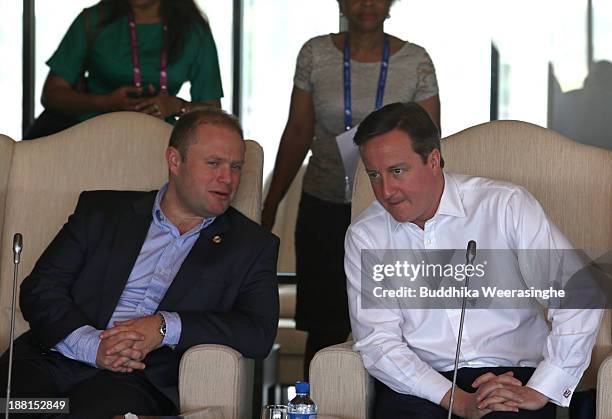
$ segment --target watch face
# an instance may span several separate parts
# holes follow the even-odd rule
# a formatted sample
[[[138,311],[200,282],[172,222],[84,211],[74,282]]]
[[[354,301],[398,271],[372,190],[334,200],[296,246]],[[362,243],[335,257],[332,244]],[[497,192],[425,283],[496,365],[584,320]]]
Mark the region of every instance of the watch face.
[[[166,333],[166,325],[165,318],[160,313],[161,321],[159,331],[161,335],[165,337]]]

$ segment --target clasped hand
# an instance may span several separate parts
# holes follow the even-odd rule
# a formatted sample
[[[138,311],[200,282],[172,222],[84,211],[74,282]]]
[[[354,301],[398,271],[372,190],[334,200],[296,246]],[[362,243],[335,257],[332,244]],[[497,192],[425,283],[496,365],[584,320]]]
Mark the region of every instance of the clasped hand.
[[[465,397],[463,411],[463,416],[467,418],[479,418],[493,411],[503,411],[518,412],[519,409],[532,410],[537,410],[545,406],[548,401],[546,396],[531,388],[523,385],[522,382],[514,377],[512,372],[508,372],[497,376],[492,373],[487,373],[479,377],[472,383],[472,387],[477,388],[476,392],[471,394],[463,393]]]
[[[141,112],[163,119],[178,113],[182,106],[183,102],[176,97],[168,95],[168,93],[164,91],[157,93],[152,85],[149,85],[144,89],[140,87],[126,86],[120,88],[110,93],[108,97],[109,104],[108,109],[114,111],[121,110]]]
[[[145,365],[142,361],[151,351],[161,346],[162,340],[163,339],[159,332],[159,328],[161,319],[159,315],[153,315],[130,320],[115,322],[113,327],[102,332],[100,336],[101,341],[98,350],[96,358],[96,364],[100,367],[116,372],[131,372],[136,369],[144,369]]]

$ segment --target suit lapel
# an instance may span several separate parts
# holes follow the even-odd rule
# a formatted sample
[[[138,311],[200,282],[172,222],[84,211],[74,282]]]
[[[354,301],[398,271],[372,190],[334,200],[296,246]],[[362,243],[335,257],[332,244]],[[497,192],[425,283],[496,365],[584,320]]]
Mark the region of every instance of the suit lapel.
[[[176,307],[185,294],[190,292],[200,279],[206,276],[206,270],[210,263],[210,258],[214,247],[219,246],[223,246],[223,234],[229,230],[230,224],[226,213],[217,217],[213,223],[202,231],[198,239],[190,251],[167,291],[159,306],[158,310],[164,310],[167,308]]]
[[[119,216],[115,236],[112,243],[107,273],[101,298],[101,304],[98,313],[98,320],[99,326],[105,328],[115,309],[139,254],[149,229],[152,217],[152,208],[157,192],[151,192],[135,202],[130,210],[126,211]]]

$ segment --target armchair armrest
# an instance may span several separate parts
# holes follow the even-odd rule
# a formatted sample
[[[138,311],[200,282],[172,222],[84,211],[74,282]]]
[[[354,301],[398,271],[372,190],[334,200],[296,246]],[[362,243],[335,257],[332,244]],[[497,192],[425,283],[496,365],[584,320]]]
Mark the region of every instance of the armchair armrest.
[[[373,380],[365,369],[360,355],[352,350],[353,342],[349,341],[344,343],[328,347],[318,352],[314,357],[310,366],[310,377],[312,398],[318,405],[320,417],[329,416],[344,419],[366,419],[372,417],[372,412],[374,397],[374,391]]]
[[[228,347],[221,345],[207,344],[192,347],[182,357],[179,370],[179,390],[181,415],[188,416],[206,408],[217,407],[221,409],[224,419],[251,419],[254,361],[243,357],[240,353]]]
[[[597,404],[596,409],[597,415],[597,419],[606,419],[612,417],[612,355],[610,355],[601,363],[598,374],[597,395]]]

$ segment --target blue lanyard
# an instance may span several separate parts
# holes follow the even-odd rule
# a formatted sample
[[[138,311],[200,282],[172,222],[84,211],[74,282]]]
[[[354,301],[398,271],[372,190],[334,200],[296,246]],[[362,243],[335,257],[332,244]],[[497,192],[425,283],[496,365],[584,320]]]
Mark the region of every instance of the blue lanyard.
[[[350,48],[347,34],[344,44],[344,61],[343,65],[344,79],[344,122],[345,130],[350,130],[352,127],[352,112],[351,89],[350,66]],[[385,34],[384,39],[383,53],[377,91],[376,97],[375,110],[379,109],[383,105],[383,100],[389,61],[390,51],[389,35]]]

